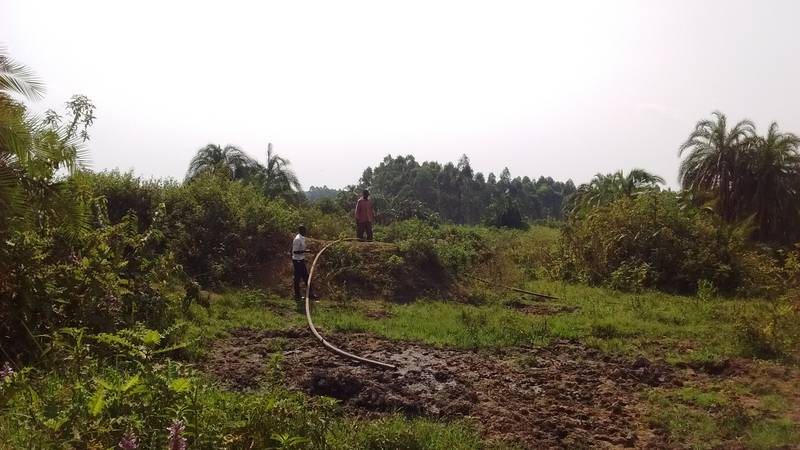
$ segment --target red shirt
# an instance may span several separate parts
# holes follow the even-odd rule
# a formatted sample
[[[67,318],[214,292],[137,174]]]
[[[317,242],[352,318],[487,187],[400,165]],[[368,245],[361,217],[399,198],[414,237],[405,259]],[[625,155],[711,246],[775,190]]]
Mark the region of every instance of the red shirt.
[[[371,201],[362,197],[358,199],[355,210],[355,218],[358,223],[373,222],[374,220],[374,213],[373,206]]]

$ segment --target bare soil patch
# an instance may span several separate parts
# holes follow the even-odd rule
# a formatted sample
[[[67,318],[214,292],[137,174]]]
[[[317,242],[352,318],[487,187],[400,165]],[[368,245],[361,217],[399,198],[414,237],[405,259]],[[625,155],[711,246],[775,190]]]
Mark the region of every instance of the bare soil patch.
[[[366,311],[364,315],[369,318],[377,320],[386,319],[393,317],[393,315],[391,312],[384,309],[371,309]]]
[[[521,313],[532,315],[553,315],[573,312],[577,310],[579,306],[553,304],[549,303],[527,303],[517,300],[513,300],[505,304],[509,307]]]
[[[498,355],[475,352],[438,349],[417,344],[392,341],[365,334],[331,334],[328,339],[349,351],[398,365],[398,370],[383,370],[344,359],[327,351],[304,329],[273,331],[239,329],[212,344],[205,367],[216,379],[234,389],[254,388],[263,377],[267,358],[276,351],[282,352],[286,382],[291,388],[339,399],[346,410],[358,415],[378,415],[398,411],[410,416],[418,415],[439,418],[472,417],[489,438],[512,441],[529,448],[623,447],[632,448],[653,448],[663,446],[657,431],[649,429],[638,407],[638,392],[645,386],[680,385],[676,373],[668,365],[643,358],[632,360],[612,357],[573,342],[557,342],[545,347],[507,350]]]

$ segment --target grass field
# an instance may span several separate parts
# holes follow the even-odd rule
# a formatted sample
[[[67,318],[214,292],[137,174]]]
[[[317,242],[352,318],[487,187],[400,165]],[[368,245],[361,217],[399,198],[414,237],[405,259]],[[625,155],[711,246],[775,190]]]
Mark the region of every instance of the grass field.
[[[794,363],[787,361],[750,362],[757,375],[713,376],[704,373],[731,360],[751,358],[754,350],[741,337],[737,320],[742,310],[766,309],[760,301],[714,298],[702,299],[651,292],[633,294],[579,285],[533,280],[523,285],[527,289],[559,296],[559,301],[535,302],[508,291],[507,297],[475,304],[424,300],[403,304],[382,301],[320,302],[314,306],[315,323],[324,332],[365,332],[393,340],[424,343],[434,347],[489,352],[532,346],[542,346],[559,339],[581,342],[609,354],[665,360],[672,365],[698,371],[699,375],[680,388],[653,388],[642,392],[641,402],[652,425],[666,431],[672,444],[694,448],[717,448],[737,441],[746,447],[762,449],[800,445],[800,430],[796,421],[798,409],[793,403],[800,386],[790,381]],[[194,307],[190,334],[201,339],[193,349],[200,357],[206,342],[234,327],[281,329],[305,326],[305,317],[297,311],[293,301],[253,290],[211,294],[211,308]],[[413,421],[395,417],[388,419],[396,433],[408,433],[426,442],[424,448],[450,448],[447,436],[456,435],[459,442],[473,435],[469,424],[455,423],[443,425],[420,419]],[[352,423],[356,426],[386,431],[371,421]]]

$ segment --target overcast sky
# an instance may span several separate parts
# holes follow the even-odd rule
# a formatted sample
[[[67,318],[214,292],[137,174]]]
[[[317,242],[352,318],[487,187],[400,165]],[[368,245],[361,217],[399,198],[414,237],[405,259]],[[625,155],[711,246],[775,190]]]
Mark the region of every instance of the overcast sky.
[[[84,1],[0,0],[0,41],[14,58],[33,68],[48,85],[47,97],[32,106],[37,111],[60,106],[74,93],[89,95],[98,108],[90,146],[93,169],[132,170],[139,175],[182,178],[193,152],[208,143],[235,144],[262,161],[269,141],[278,153],[290,159],[303,184],[339,187],[356,182],[366,165],[375,165],[387,154],[412,154],[419,160],[455,161],[465,152],[476,170],[499,173],[507,165],[513,174],[586,182],[594,173],[641,167],[662,175],[675,186],[678,147],[696,121],[718,108],[732,119],[752,118],[762,131],[775,119],[785,130],[800,132],[800,1],[673,1],[408,1],[185,1]]]

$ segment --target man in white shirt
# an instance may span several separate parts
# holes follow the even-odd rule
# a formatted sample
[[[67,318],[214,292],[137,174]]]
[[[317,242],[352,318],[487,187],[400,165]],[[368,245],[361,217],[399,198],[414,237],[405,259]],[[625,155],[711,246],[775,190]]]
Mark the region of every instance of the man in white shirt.
[[[306,249],[305,236],[307,232],[304,225],[300,225],[298,228],[298,232],[293,241],[292,247],[293,277],[294,294],[296,302],[300,302],[303,298],[300,293],[300,281],[303,280],[307,287],[309,275],[305,262],[305,255],[309,251]]]

